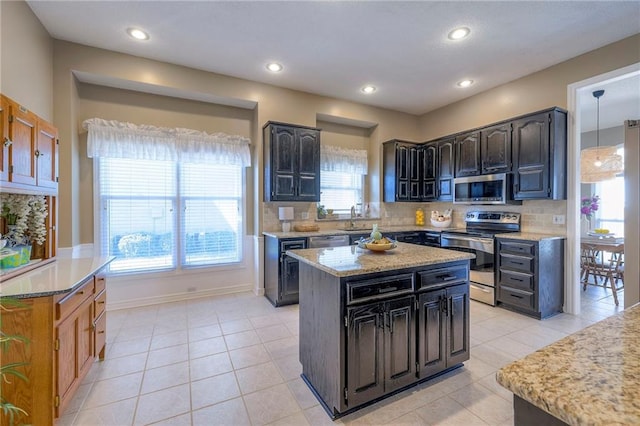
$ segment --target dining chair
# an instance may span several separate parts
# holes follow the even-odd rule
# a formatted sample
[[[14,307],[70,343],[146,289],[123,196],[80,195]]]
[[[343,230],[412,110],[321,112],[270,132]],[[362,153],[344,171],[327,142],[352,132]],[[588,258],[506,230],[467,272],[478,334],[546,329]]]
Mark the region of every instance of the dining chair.
[[[588,284],[607,287],[607,281],[611,288],[616,307],[619,305],[617,294],[617,290],[624,288],[624,244],[612,245],[581,243],[581,271],[580,275],[583,286],[583,290],[586,290]],[[593,283],[589,281],[589,276],[593,276]],[[602,279],[602,284],[599,283],[599,279]]]

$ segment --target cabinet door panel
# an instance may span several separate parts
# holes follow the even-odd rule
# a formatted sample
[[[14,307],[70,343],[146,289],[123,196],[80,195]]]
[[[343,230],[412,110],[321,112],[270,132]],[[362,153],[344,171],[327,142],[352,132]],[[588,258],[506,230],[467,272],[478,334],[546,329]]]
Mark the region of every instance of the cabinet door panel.
[[[8,117],[9,115],[9,104],[5,97],[0,95],[0,168],[0,181],[7,181],[9,177],[8,171],[9,163],[9,129]]]
[[[348,310],[347,375],[347,398],[349,406],[356,406],[382,395],[384,391],[383,370],[383,340],[384,324],[381,304],[374,304]]]
[[[488,128],[481,131],[481,143],[482,173],[494,173],[511,171],[511,123],[505,124]]]
[[[57,157],[58,159],[58,134],[57,129],[50,124],[42,120],[38,120],[38,142],[36,155],[37,159],[37,185],[41,187],[53,188],[57,188],[58,164]]]
[[[443,201],[451,201],[453,197],[454,158],[453,140],[449,140],[438,143],[438,200]]]
[[[546,198],[550,197],[549,160],[550,150],[549,113],[542,113],[513,122],[513,133],[515,177],[514,182],[514,199]]]
[[[418,350],[419,374],[419,378],[424,378],[437,373],[445,369],[446,361],[444,350],[445,336],[445,329],[442,322],[441,303],[445,296],[444,290],[437,290],[423,293],[419,295],[418,332],[418,340],[420,343]]]
[[[447,296],[449,305],[448,312],[447,339],[448,339],[447,350],[447,367],[469,360],[469,294],[468,285],[464,284],[447,288]]]
[[[415,333],[414,310],[414,296],[385,303],[385,309],[388,321],[388,327],[385,342],[385,393],[409,384],[415,380]]]
[[[9,179],[12,182],[32,185],[36,185],[36,164],[35,155],[37,139],[36,130],[36,116],[32,113],[23,109],[14,103],[10,108],[12,119],[9,125],[9,137],[12,142],[10,154],[10,164],[12,168]]]
[[[299,297],[299,261],[288,256],[284,256],[282,263],[283,273],[282,272],[281,298],[282,302],[297,301]]]
[[[78,376],[79,371],[78,360],[76,353],[76,346],[80,327],[79,324],[79,318],[75,317],[71,317],[59,325],[56,330],[59,344],[59,349],[56,353],[57,373],[57,394],[63,402],[72,391],[72,387]]]
[[[480,174],[480,144],[479,133],[475,132],[456,138],[456,170],[455,175],[456,177],[476,175]]]

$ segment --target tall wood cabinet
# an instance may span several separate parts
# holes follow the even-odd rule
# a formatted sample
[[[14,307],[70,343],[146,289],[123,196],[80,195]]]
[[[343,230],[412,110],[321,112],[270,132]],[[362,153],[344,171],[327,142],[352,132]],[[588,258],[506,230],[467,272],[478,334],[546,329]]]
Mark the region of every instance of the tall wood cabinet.
[[[265,186],[264,201],[301,201],[316,202],[320,200],[320,129],[273,122],[268,122],[263,129],[264,153],[264,182]]]

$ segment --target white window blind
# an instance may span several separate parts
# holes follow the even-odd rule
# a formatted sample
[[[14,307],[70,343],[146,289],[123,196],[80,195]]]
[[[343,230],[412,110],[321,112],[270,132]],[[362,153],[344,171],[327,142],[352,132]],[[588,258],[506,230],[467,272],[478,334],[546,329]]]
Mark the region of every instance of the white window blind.
[[[367,150],[346,149],[324,144],[321,148],[321,189],[320,204],[324,205],[325,209],[332,209],[337,214],[349,214],[352,206],[362,206],[364,196],[363,192],[364,178],[367,172]]]
[[[361,205],[363,201],[363,186],[364,176],[360,174],[356,174],[341,172],[321,171],[321,197],[320,204],[324,205],[326,209],[333,209],[336,214],[341,214],[350,213],[351,207]]]

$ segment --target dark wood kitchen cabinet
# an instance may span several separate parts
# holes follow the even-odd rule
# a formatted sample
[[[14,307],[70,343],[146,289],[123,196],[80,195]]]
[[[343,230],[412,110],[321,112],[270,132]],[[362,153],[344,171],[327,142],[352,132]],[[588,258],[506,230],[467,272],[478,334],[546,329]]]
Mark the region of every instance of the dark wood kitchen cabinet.
[[[482,174],[504,173],[511,171],[512,135],[512,123],[503,123],[498,125],[488,127],[481,130],[480,135],[481,169]]]
[[[437,200],[438,194],[438,147],[437,143],[428,143],[420,146],[420,156],[422,168],[421,189],[421,201],[432,201]]]
[[[426,378],[469,359],[470,355],[470,336],[469,332],[470,316],[469,287],[467,283],[467,272],[463,265],[429,272],[424,274],[419,274],[424,291],[418,296],[418,352],[419,378]]]
[[[567,112],[558,108],[554,108],[515,119],[512,123],[513,127],[512,141],[513,145],[514,200],[544,199],[566,199],[566,156],[567,134],[566,124]]]
[[[419,145],[411,142],[396,140],[392,140],[383,143],[383,196],[385,202],[406,201],[420,201],[422,168],[420,162],[422,155]]]
[[[302,238],[280,239],[270,236],[265,236],[265,258],[264,271],[265,295],[275,307],[285,305],[298,303],[299,297],[299,261],[291,257],[286,255],[286,250],[303,249],[307,247],[307,238]]]
[[[564,239],[544,239],[540,241],[518,240],[502,238],[497,238],[496,272],[497,300],[498,305],[513,310],[541,319],[562,312],[564,292]]]
[[[456,137],[455,142],[456,151],[455,158],[456,169],[455,170],[455,176],[458,177],[478,175],[481,173],[480,159],[481,155],[480,142],[480,134],[478,131],[460,135]]]
[[[347,335],[347,380],[349,384],[346,398],[354,405],[360,405],[407,385],[415,381],[415,296],[410,296],[391,300],[348,308],[347,313],[348,328]]]
[[[264,182],[265,186],[264,201],[299,201],[316,202],[320,200],[320,129],[273,122],[268,122],[263,129],[264,153]]]
[[[453,201],[453,189],[454,169],[455,165],[454,160],[454,141],[453,137],[448,139],[443,139],[437,142],[437,158],[437,201]]]

